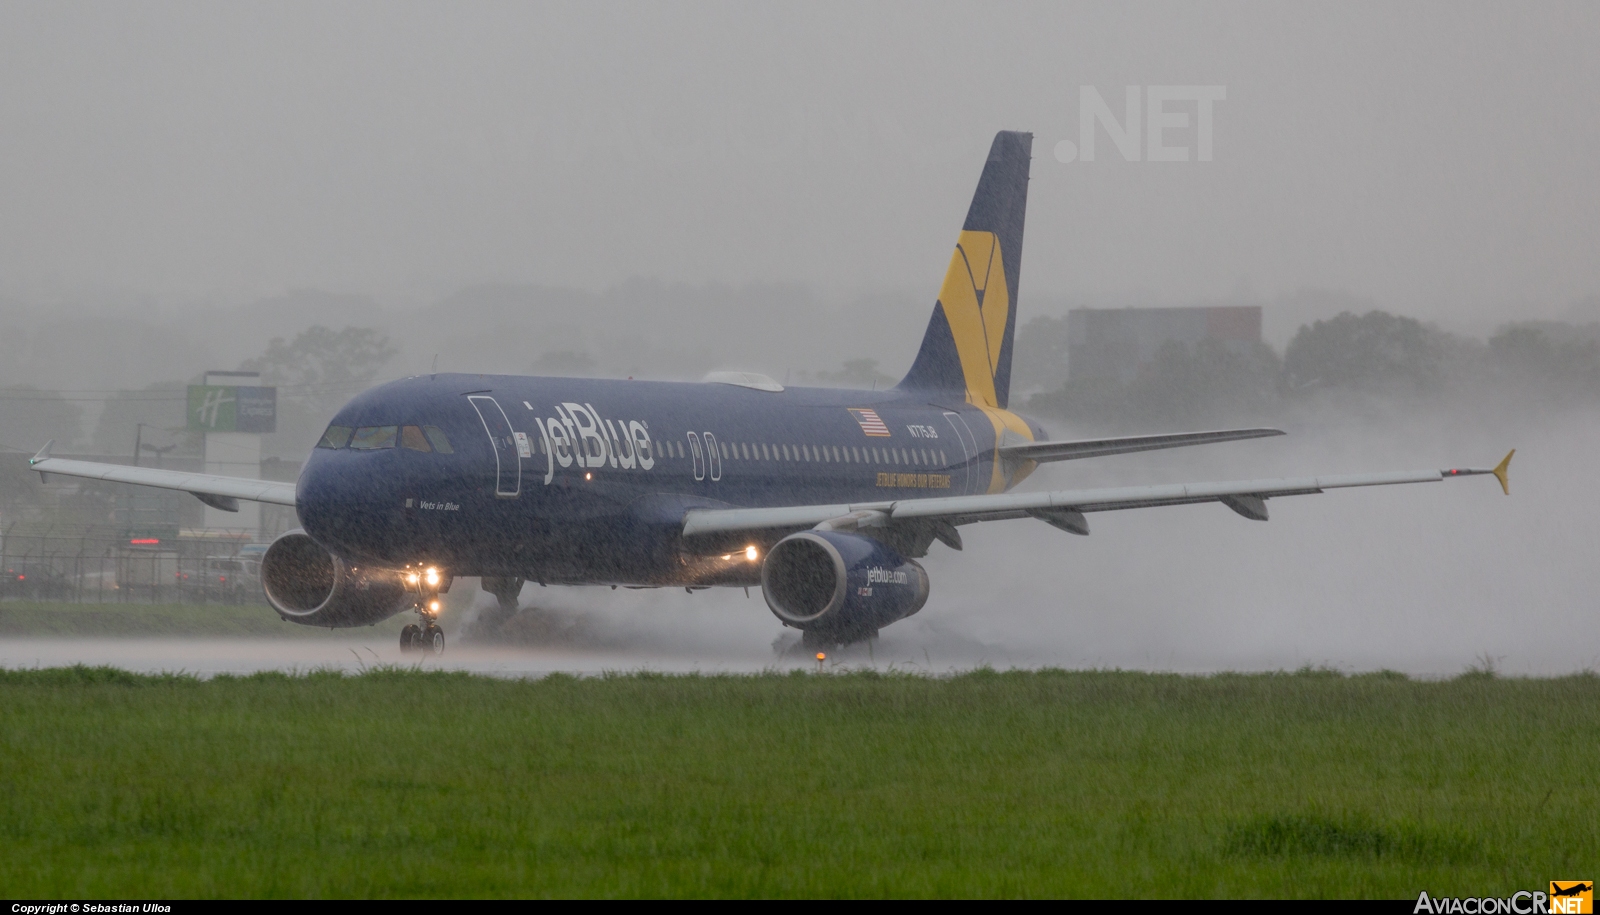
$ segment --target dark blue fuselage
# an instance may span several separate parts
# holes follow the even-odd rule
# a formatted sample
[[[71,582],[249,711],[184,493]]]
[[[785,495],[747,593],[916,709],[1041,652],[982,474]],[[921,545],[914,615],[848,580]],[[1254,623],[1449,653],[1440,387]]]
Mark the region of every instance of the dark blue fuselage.
[[[421,445],[422,435],[356,435],[368,448],[314,448],[297,485],[297,510],[306,533],[348,562],[393,566],[428,562],[454,575],[515,576],[542,582],[668,585],[754,584],[760,567],[753,560],[787,531],[760,532],[704,542],[686,541],[680,531],[689,509],[871,502],[989,492],[1010,485],[995,469],[997,411],[979,409],[953,395],[899,390],[869,391],[804,388],[769,391],[738,385],[444,374],[404,379],[364,392],[340,410],[332,425],[349,430],[434,426],[448,440],[440,447]],[[1026,423],[1034,438],[1044,438],[1037,425]]]

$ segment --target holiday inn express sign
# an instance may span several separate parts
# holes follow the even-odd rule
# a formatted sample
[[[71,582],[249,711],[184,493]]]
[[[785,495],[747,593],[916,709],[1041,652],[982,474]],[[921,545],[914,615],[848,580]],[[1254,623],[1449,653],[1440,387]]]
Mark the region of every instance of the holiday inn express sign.
[[[211,432],[269,433],[275,431],[276,415],[276,388],[268,387],[207,385],[189,385],[187,399],[187,427],[188,431]]]

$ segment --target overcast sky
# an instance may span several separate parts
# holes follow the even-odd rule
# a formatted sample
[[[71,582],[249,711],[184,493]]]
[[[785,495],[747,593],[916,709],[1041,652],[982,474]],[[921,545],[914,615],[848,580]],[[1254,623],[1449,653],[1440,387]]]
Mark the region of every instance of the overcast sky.
[[[305,287],[372,294],[387,302],[428,301],[467,283],[508,280],[601,289],[635,275],[693,282],[799,281],[842,295],[877,289],[935,291],[993,131],[1020,128],[1037,133],[1022,295],[1141,297],[1155,302],[1247,295],[1271,298],[1305,286],[1351,290],[1401,312],[1465,320],[1491,313],[1559,314],[1571,300],[1600,293],[1600,54],[1600,5],[1524,4],[736,4],[0,3],[0,293],[37,302],[149,295],[160,301],[234,303]],[[1058,162],[1056,145],[1078,138],[1080,86],[1093,85],[1119,114],[1125,84],[1226,86],[1214,109],[1212,162],[1126,162],[1102,130],[1097,161]],[[1166,132],[1167,145],[1195,147],[1193,127]]]

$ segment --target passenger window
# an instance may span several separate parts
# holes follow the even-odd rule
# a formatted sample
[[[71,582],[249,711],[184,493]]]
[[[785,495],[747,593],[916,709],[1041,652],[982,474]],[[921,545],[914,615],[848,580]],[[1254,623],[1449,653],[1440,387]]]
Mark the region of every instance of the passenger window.
[[[336,449],[344,448],[349,442],[352,432],[350,427],[330,425],[322,438],[316,446],[317,448]]]
[[[422,452],[432,452],[431,448],[421,429],[416,426],[408,425],[402,427],[400,438],[401,447],[410,450]]]
[[[391,449],[395,447],[398,433],[398,426],[383,426],[361,427],[356,429],[351,439],[349,447],[354,450],[372,450]]]
[[[422,429],[427,439],[431,444],[434,451],[444,454],[452,454],[453,450],[445,433],[438,426],[426,425]]]

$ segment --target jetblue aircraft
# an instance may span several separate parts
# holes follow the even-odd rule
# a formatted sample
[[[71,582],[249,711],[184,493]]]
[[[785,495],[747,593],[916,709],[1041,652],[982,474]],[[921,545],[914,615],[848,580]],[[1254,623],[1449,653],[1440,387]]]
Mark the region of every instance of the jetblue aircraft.
[[[1247,519],[1267,520],[1267,499],[1349,487],[1433,481],[1492,473],[1506,489],[1509,455],[1496,467],[1061,491],[1010,491],[1042,463],[1283,434],[1275,429],[1245,429],[1052,443],[1039,425],[1008,409],[1032,134],[1004,131],[995,137],[916,358],[901,383],[885,391],[791,388],[754,373],[713,373],[700,383],[454,374],[421,375],[382,385],[357,396],[337,413],[293,484],[53,459],[48,444],[31,462],[37,471],[187,491],[216,508],[237,510],[239,499],[294,506],[301,526],[271,544],[260,567],[266,596],[283,619],[312,626],[349,627],[371,624],[412,608],[421,618],[403,632],[402,649],[443,651],[437,599],[455,577],[474,576],[511,611],[524,582],[652,587],[760,586],[772,613],[816,647],[862,640],[923,607],[930,581],[919,562],[935,542],[960,551],[963,524],[1025,517],[1083,536],[1092,512],[1217,501]]]

